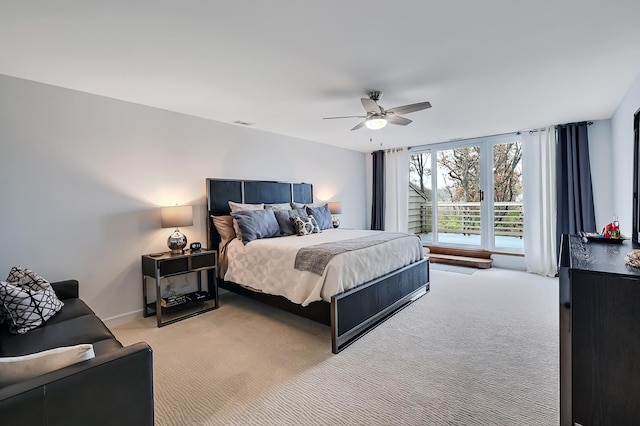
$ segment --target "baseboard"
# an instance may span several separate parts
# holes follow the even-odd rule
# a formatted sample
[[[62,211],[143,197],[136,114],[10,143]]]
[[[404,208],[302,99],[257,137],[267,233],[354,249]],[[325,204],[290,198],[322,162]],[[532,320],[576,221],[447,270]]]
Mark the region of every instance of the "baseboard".
[[[124,323],[132,321],[139,318],[143,317],[143,310],[141,309],[135,311],[102,319],[107,327],[112,327],[117,326]]]

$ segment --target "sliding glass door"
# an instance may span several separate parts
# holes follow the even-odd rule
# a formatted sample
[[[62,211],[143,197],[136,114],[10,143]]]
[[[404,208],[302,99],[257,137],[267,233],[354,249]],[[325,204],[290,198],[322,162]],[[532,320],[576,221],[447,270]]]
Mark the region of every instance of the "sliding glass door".
[[[499,251],[524,253],[524,240],[523,236],[524,220],[522,171],[522,145],[519,139],[493,144],[492,149],[493,191],[492,223],[490,239],[493,243],[491,248]]]
[[[436,163],[437,197],[435,197],[435,210],[436,215],[434,240],[440,243],[449,244],[461,244],[482,247],[482,207],[483,193],[481,187],[481,169],[480,165],[481,155],[481,147],[476,145],[455,148],[435,150]]]
[[[412,152],[410,163],[409,229],[419,235],[425,244],[456,246],[468,248],[481,248],[494,251],[523,252],[523,216],[522,195],[521,144],[518,135],[512,135],[433,145],[426,149]]]

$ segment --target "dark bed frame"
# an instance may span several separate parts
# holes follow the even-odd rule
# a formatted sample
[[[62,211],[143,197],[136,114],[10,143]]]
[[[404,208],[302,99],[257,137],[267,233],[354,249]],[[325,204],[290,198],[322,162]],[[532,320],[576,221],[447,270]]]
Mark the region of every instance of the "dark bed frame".
[[[338,353],[364,334],[386,319],[429,291],[429,259],[423,259],[342,293],[332,296],[331,302],[321,301],[314,302],[305,307],[294,303],[283,297],[254,291],[235,283],[218,279],[219,287],[251,298],[330,326],[332,337],[332,353]],[[242,180],[206,179],[208,216],[230,215],[229,201],[241,203],[265,203],[270,204],[295,202],[305,204],[313,202],[313,188],[311,184],[286,182]],[[220,236],[208,217],[209,248],[219,248]]]

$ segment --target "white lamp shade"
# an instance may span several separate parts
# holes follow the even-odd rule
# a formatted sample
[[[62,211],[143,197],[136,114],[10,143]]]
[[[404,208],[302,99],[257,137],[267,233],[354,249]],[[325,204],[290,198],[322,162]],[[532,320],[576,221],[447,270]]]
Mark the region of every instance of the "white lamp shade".
[[[342,202],[338,201],[333,201],[335,202],[329,202],[327,203],[331,214],[342,214]]]
[[[379,117],[377,118],[373,118],[366,120],[365,125],[368,128],[372,130],[377,130],[381,129],[385,127],[388,121],[384,118]]]
[[[175,228],[193,225],[193,211],[192,206],[170,206],[170,207],[161,207],[161,222],[163,228]]]

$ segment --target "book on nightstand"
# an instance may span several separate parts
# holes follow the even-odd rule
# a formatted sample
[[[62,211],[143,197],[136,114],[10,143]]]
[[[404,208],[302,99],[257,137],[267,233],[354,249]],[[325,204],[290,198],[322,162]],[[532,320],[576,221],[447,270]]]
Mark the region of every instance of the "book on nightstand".
[[[181,295],[177,295],[166,297],[161,299],[161,306],[165,308],[167,308],[183,304],[188,301],[185,295],[179,294]]]

